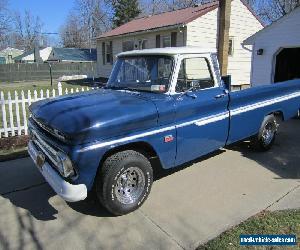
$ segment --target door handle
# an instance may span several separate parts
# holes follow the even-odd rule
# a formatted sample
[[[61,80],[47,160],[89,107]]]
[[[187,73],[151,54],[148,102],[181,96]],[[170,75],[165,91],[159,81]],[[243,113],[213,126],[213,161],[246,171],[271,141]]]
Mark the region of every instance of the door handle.
[[[216,95],[215,98],[216,99],[224,98],[226,95],[227,94],[218,94],[220,95]]]

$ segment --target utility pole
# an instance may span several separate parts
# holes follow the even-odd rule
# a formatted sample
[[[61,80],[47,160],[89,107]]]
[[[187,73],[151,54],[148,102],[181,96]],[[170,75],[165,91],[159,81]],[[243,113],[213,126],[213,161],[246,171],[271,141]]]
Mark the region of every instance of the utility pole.
[[[220,0],[219,3],[219,23],[218,28],[219,26],[218,47],[218,54],[220,65],[221,73],[222,77],[227,75],[228,63],[229,39],[230,18],[231,16],[231,0]]]

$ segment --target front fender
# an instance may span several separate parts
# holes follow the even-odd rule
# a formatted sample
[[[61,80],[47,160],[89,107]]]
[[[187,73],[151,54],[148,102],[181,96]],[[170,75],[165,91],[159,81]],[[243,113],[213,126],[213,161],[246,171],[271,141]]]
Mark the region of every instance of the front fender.
[[[127,145],[140,142],[149,144],[155,151],[160,161],[163,168],[166,169],[173,167],[175,163],[176,149],[176,128],[173,126],[169,127],[166,127],[131,135],[116,138],[112,138],[109,140],[99,141],[92,143],[79,146],[72,152],[71,159],[73,163],[74,163],[79,174],[79,177],[73,182],[76,184],[85,184],[89,190],[92,188],[97,171],[101,161],[106,153],[118,147],[126,148],[126,144]],[[167,142],[164,140],[166,136],[173,139],[171,141]]]

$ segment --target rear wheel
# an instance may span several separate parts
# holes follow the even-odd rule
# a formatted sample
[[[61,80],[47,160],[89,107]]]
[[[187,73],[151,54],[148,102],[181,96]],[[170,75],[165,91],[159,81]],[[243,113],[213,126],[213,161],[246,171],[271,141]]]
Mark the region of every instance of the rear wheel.
[[[264,118],[264,119],[258,134],[254,137],[252,138],[251,143],[252,147],[260,151],[266,151],[270,149],[274,143],[276,136],[278,125],[276,119],[274,115],[269,115]]]
[[[96,181],[96,190],[97,196],[104,207],[108,209],[112,213],[116,215],[121,215],[129,213],[140,207],[147,198],[150,192],[153,181],[153,171],[149,160],[141,153],[131,150],[126,150],[128,151],[119,152],[107,158],[104,162],[101,170],[98,174]]]

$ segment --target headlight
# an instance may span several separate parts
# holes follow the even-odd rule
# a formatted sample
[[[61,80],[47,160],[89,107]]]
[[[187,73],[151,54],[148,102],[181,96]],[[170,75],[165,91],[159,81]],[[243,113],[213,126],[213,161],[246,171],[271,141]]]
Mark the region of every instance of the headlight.
[[[71,161],[67,155],[61,152],[57,152],[56,157],[57,163],[57,167],[61,175],[67,178],[67,177],[71,177],[75,174],[73,166]]]

